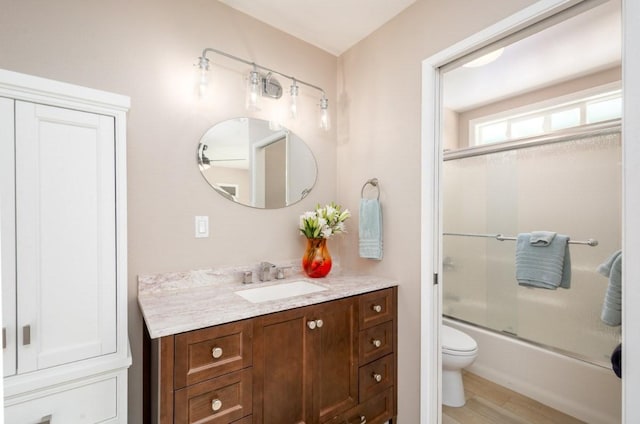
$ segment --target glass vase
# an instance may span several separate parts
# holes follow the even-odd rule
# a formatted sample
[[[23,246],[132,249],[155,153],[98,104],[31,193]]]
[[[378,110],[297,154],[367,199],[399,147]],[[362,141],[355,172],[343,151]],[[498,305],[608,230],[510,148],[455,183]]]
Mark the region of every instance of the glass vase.
[[[326,243],[328,239],[322,238],[308,238],[305,252],[302,261],[302,267],[307,275],[312,278],[318,278],[325,277],[331,269],[332,265],[332,260]]]

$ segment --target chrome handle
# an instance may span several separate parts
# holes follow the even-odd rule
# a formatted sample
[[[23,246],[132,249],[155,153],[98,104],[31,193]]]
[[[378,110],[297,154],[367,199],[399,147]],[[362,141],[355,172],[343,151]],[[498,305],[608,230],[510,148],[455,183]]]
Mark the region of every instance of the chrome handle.
[[[44,417],[43,417],[39,424],[51,424],[52,420],[52,415],[48,415]]]
[[[374,339],[370,342],[377,348],[379,348],[382,344],[381,340],[377,339]]]
[[[365,416],[363,415],[361,416],[360,417],[360,424],[366,424],[367,421]]]
[[[316,324],[318,328],[321,328],[323,325],[323,320],[319,319],[317,321],[316,319]]]
[[[317,325],[316,321],[312,320],[307,322],[307,325],[309,329],[313,330],[315,329]]]
[[[372,310],[376,312],[376,313],[380,313],[382,311],[382,307],[381,306],[376,304],[372,306]]]
[[[218,359],[223,356],[223,349],[219,347],[216,347],[212,349],[212,356],[213,358]]]
[[[23,330],[22,328],[23,334],[23,345],[29,345],[31,342],[31,330],[30,325],[23,326]]]
[[[219,411],[222,407],[222,401],[218,399],[214,399],[213,401],[212,399],[211,407],[213,411]]]
[[[378,383],[382,381],[382,375],[374,372],[372,375],[372,378]]]
[[[7,346],[6,339],[6,328],[3,328],[2,333],[2,347],[4,350]]]

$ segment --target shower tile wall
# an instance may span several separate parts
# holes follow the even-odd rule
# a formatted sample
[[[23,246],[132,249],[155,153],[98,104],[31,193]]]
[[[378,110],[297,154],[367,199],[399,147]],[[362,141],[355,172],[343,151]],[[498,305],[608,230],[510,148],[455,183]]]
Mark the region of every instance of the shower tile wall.
[[[612,350],[619,341],[620,327],[608,327],[600,321],[600,312],[607,284],[607,279],[596,272],[596,267],[621,246],[621,146],[619,133],[448,161],[444,165],[444,232],[499,233],[508,235],[539,230],[547,230],[570,235],[573,240],[599,239],[598,247],[571,245],[572,281],[570,289],[547,290],[519,287],[515,279],[515,242],[480,238],[444,236],[444,314],[496,330],[517,334],[521,338],[568,351],[597,363],[606,363]]]

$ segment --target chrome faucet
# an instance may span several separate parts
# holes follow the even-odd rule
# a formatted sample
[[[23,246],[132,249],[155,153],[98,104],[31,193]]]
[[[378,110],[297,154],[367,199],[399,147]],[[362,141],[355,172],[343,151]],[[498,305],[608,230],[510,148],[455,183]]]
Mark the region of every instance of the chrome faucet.
[[[271,276],[271,269],[275,268],[276,266],[275,265],[268,262],[261,262],[260,265],[259,273],[259,277],[260,281],[269,281],[272,279]]]

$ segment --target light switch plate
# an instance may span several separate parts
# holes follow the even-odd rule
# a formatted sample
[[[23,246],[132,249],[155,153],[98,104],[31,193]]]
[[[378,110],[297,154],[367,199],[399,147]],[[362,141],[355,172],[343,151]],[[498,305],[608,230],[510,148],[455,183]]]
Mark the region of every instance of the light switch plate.
[[[209,237],[209,223],[208,216],[195,216],[195,238],[204,238]]]

